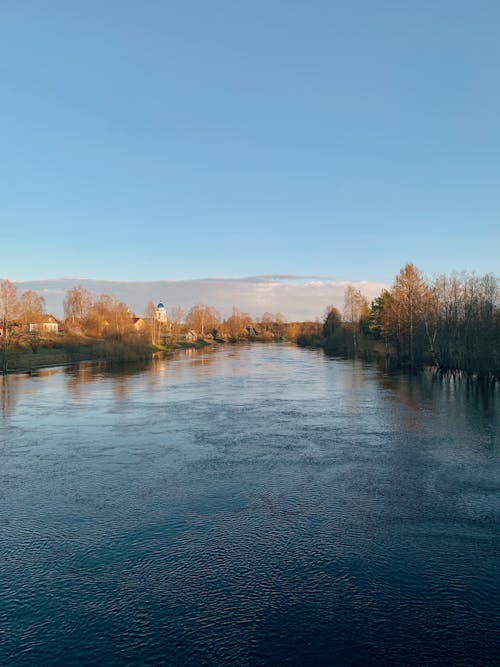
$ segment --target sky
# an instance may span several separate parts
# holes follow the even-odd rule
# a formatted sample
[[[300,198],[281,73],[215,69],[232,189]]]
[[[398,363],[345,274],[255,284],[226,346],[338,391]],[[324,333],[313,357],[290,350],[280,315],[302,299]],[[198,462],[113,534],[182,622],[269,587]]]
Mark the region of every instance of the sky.
[[[500,240],[500,2],[480,0],[360,1],[229,0],[155,1],[0,1],[0,276],[16,280],[43,280],[65,276],[114,281],[168,281],[271,275],[328,276],[334,281],[364,281],[389,284],[405,262],[412,261],[427,275],[463,269],[498,273]]]
[[[164,303],[169,315],[179,305],[186,314],[194,304],[204,303],[215,307],[224,318],[231,316],[234,304],[257,319],[266,312],[283,314],[288,321],[321,320],[329,306],[333,305],[343,311],[345,287],[349,284],[360,290],[370,301],[380,294],[385,285],[367,281],[351,282],[336,281],[326,276],[257,276],[237,278],[218,278],[166,281],[110,281],[63,278],[48,280],[22,281],[15,284],[19,294],[27,290],[34,290],[45,298],[46,310],[57,317],[62,317],[64,313],[64,300],[68,291],[76,287],[83,287],[94,295],[109,294],[127,304],[132,311],[139,315],[147,315],[147,306],[151,301]]]

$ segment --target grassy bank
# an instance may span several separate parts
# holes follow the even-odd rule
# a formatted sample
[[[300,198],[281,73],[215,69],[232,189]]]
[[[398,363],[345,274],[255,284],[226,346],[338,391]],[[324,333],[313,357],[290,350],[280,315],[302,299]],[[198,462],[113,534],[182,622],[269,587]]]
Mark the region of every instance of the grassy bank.
[[[103,360],[117,362],[139,361],[150,358],[155,349],[150,346],[143,347],[120,344],[99,343],[97,344],[87,344],[79,346],[43,347],[39,348],[35,351],[29,348],[16,348],[7,350],[5,357],[2,361],[2,371],[4,367],[8,373],[17,372],[30,372],[38,368],[76,363],[88,360]]]
[[[30,347],[12,347],[0,353],[0,374],[5,369],[7,373],[30,372],[39,368],[77,363],[83,361],[106,361],[112,363],[124,363],[146,361],[151,358],[154,353],[163,353],[168,354],[178,349],[197,349],[209,346],[213,343],[203,340],[188,343],[184,342],[174,342],[168,345],[153,345],[143,340],[134,339],[124,340],[98,340],[73,338],[62,341],[51,341],[46,345],[42,345],[34,349]]]
[[[172,344],[172,345],[165,348],[168,351],[178,349],[198,349],[206,347],[212,345],[213,343],[202,339],[192,342],[177,342]],[[221,343],[225,341],[219,340],[219,339],[213,342]]]
[[[34,352],[30,349],[8,349],[5,356],[5,365],[2,357],[2,370],[6,367],[7,372],[20,372],[24,371],[28,372],[38,368],[51,366],[62,365],[76,361],[69,356],[65,350],[61,349],[42,348]],[[86,357],[84,357],[78,360],[82,360]]]
[[[164,345],[153,345],[135,337],[127,340],[100,340],[77,337],[62,340],[48,341],[46,345],[41,345],[34,350],[26,346],[11,347],[5,352],[6,372],[11,373],[31,372],[40,368],[73,364],[84,361],[102,361],[119,364],[147,361],[156,353],[171,354],[177,350],[202,349],[216,344],[248,342],[249,338],[241,339],[221,339],[209,340],[199,339],[193,342],[173,341]],[[0,350],[0,375],[4,368],[3,354]],[[274,342],[268,339],[253,338],[253,342]],[[279,341],[286,339],[280,337]]]

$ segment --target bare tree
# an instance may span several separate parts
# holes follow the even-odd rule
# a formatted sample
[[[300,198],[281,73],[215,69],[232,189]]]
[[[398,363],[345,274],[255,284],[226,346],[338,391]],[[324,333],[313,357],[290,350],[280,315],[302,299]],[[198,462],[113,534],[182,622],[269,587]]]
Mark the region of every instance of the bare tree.
[[[233,306],[232,315],[226,320],[225,325],[230,337],[233,339],[237,339],[246,333],[247,327],[253,326],[253,321],[249,314],[242,312],[237,306]]]
[[[133,331],[133,316],[128,306],[123,302],[113,299],[113,303],[109,309],[108,316],[109,325],[106,329],[106,335],[117,338],[121,338]]]
[[[71,290],[67,291],[65,300],[64,301],[64,310],[65,316],[70,325],[74,326],[82,323],[84,319],[89,313],[92,307],[94,299],[92,295],[87,289],[80,287],[76,287]]]
[[[174,334],[178,334],[181,323],[184,321],[185,315],[183,308],[179,305],[172,307],[169,311],[169,318],[172,325],[172,329]]]
[[[449,276],[440,276],[434,280],[432,288],[437,304],[435,316],[436,344],[436,363],[443,368],[452,369],[458,368],[470,372],[476,372],[482,375],[495,374],[500,370],[500,317],[498,305],[500,291],[498,278],[492,274],[481,276],[463,273],[455,274]]]
[[[399,351],[399,356],[403,355],[408,358],[410,369],[414,369],[417,358],[421,356],[424,345],[424,318],[425,308],[430,300],[429,289],[420,272],[413,264],[407,263],[396,277],[391,292],[392,299],[387,313],[386,324],[396,338]]]
[[[160,332],[160,323],[157,318],[156,313],[156,308],[153,302],[149,302],[146,307],[144,311],[150,335],[151,339],[151,344],[155,345],[159,342]]]
[[[274,319],[274,330],[277,336],[281,337],[283,334],[284,326],[287,320],[284,314],[280,312],[279,312],[275,314]]]
[[[31,323],[38,323],[45,310],[45,299],[35,291],[29,290],[23,292],[19,300],[19,317],[23,325],[27,325]]]
[[[344,321],[349,323],[352,330],[353,339],[354,353],[358,352],[360,345],[360,328],[361,320],[368,315],[369,307],[367,300],[358,289],[355,289],[352,285],[348,285],[345,290],[344,297]]]
[[[200,333],[202,337],[208,333],[216,330],[221,321],[221,317],[218,311],[213,307],[202,304],[197,304],[191,308],[187,315],[186,321],[189,327]]]
[[[3,354],[2,367],[4,375],[7,370],[7,353],[9,342],[10,326],[12,322],[17,314],[18,307],[17,292],[16,288],[8,279],[0,281],[0,320],[2,332],[2,348]]]
[[[274,319],[274,315],[271,313],[266,311],[260,319],[260,327],[263,332],[268,332],[272,333]]]

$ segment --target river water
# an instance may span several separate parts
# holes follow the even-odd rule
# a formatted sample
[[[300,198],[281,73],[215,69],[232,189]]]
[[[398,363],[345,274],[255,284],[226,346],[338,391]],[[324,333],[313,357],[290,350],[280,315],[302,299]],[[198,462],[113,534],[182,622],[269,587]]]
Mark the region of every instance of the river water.
[[[367,363],[334,359],[289,345],[253,345],[180,353],[173,358],[118,372],[96,364],[46,371],[36,377],[10,376],[2,382],[0,410],[0,665],[496,665],[499,657],[499,525],[500,397],[497,391],[455,379],[443,380],[429,373],[415,378],[388,374]]]

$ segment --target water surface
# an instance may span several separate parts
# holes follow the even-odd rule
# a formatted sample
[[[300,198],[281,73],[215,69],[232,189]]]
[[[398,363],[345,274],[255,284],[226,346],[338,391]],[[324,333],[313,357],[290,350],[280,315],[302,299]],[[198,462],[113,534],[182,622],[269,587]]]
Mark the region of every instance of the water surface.
[[[255,345],[185,353],[123,372],[89,365],[43,372],[38,377],[10,376],[2,383],[0,429],[0,665],[158,665],[498,665],[499,584],[498,569],[500,398],[495,390],[457,380],[384,374],[373,365],[335,359],[289,346]]]

